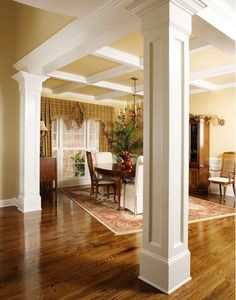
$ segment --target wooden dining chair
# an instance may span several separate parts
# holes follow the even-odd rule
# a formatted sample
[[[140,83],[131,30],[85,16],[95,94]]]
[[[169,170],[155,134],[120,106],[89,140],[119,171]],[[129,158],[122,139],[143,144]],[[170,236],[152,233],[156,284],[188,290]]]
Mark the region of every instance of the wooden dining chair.
[[[107,194],[109,199],[109,190],[110,186],[112,186],[114,191],[114,201],[115,203],[116,191],[116,184],[115,180],[111,177],[112,178],[105,178],[107,179],[102,178],[98,178],[94,169],[93,161],[91,152],[87,151],[86,152],[86,156],[89,170],[91,181],[91,190],[90,195],[94,195],[94,190],[95,188],[94,204],[96,204],[97,198],[97,196],[99,192],[99,187],[107,187]]]
[[[223,185],[224,193],[224,200],[225,198],[228,185],[232,185],[233,191],[235,196],[235,152],[224,152],[222,158],[222,165],[221,169],[216,170],[212,170],[210,171],[216,172],[220,172],[220,175],[217,177],[209,177],[208,182],[208,191],[210,196],[211,192],[211,191],[210,187],[211,183],[217,184],[219,185],[220,193],[221,197],[222,195],[222,187]]]

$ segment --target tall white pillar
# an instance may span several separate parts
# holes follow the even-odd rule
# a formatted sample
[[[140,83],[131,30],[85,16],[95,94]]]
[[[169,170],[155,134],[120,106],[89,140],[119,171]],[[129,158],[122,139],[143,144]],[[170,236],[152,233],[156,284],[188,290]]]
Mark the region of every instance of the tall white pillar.
[[[140,279],[166,293],[170,293],[191,279],[190,274],[190,253],[188,249],[188,179],[189,117],[189,36],[191,32],[191,11],[183,5],[187,1],[173,1],[145,0],[135,2],[127,8],[141,18],[141,26],[144,39],[144,216],[143,247],[141,251],[140,264]],[[194,3],[190,0],[187,4]]]
[[[17,204],[18,209],[23,212],[41,210],[41,200],[39,188],[40,183],[39,174],[40,144],[40,100],[42,88],[42,82],[47,79],[47,77],[38,75],[31,74],[24,72],[20,72],[12,77],[19,83],[20,99],[20,175],[19,173],[20,179],[19,194]]]

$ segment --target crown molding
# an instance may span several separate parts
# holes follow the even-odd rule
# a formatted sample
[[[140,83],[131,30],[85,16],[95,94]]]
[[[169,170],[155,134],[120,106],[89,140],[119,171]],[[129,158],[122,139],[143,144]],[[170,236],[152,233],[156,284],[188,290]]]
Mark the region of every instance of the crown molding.
[[[199,0],[149,0],[135,0],[134,2],[127,6],[125,7],[134,14],[140,17],[141,17],[147,13],[167,3],[173,3],[183,9],[187,12],[193,15],[197,13],[201,10],[206,7],[205,3],[203,1]]]

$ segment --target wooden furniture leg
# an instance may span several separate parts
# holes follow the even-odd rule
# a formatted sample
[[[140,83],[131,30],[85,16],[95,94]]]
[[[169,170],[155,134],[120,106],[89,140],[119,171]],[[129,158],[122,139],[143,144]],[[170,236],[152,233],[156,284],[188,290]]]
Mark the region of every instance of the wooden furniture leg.
[[[235,183],[233,181],[232,185],[234,194],[234,196],[236,196],[235,187]]]
[[[208,195],[211,196],[211,191],[210,182],[208,182]]]
[[[222,196],[222,191],[221,184],[219,184],[220,194],[221,198]]]
[[[116,184],[116,189],[118,198],[117,205],[118,203],[117,210],[120,210],[120,201],[121,193],[122,183],[122,179],[123,178],[119,177],[114,178],[117,180],[115,180]]]
[[[96,204],[98,191],[98,184],[95,189],[95,195],[94,200],[94,204]]]
[[[223,198],[225,202],[226,198],[227,184],[224,184],[223,188],[224,190],[224,198]]]

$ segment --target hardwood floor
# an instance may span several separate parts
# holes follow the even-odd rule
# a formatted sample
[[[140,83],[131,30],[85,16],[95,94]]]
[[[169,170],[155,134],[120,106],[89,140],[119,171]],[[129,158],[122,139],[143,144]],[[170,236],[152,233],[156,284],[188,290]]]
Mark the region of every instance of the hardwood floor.
[[[0,209],[0,299],[102,299],[189,299],[193,300],[206,299],[217,299],[231,300],[235,299],[235,261],[234,246],[235,224],[234,217],[230,217],[191,224],[189,226],[189,248],[191,252],[191,272],[192,280],[168,296],[146,284],[138,279],[139,267],[139,255],[142,239],[142,233],[123,236],[114,236],[110,231],[59,191],[57,203],[49,199],[44,199],[42,213],[29,213],[24,215],[12,207]]]

